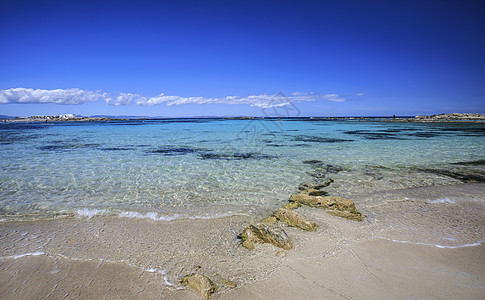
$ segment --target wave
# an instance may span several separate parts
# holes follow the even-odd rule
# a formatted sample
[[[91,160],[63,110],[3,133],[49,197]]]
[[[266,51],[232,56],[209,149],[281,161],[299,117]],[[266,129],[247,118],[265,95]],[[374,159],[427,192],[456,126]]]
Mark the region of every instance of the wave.
[[[432,246],[439,248],[450,249],[479,246],[483,243],[485,243],[485,241],[477,241],[479,242],[465,244],[453,246],[444,245],[428,243],[420,242],[415,242],[399,240],[389,239],[385,239],[394,242],[400,243],[411,244],[421,245]]]
[[[107,210],[103,209],[96,209],[82,208],[84,209],[79,209],[75,211],[76,216],[80,218],[86,218],[90,219],[95,216],[102,216],[107,214],[108,212]]]
[[[164,284],[171,287],[175,287],[176,289],[185,289],[182,287],[176,287],[174,286],[176,285],[168,281],[167,272],[166,270],[162,270],[157,268],[149,268],[143,270],[150,273],[158,273],[162,275],[164,280]]]
[[[15,255],[3,257],[0,257],[0,260],[11,259],[17,259],[28,256],[36,256],[45,255],[45,253],[40,251],[36,252],[25,253],[16,255]]]
[[[446,203],[451,204],[455,203],[455,201],[451,199],[447,198],[449,197],[443,197],[445,198],[440,198],[433,200],[427,200],[426,202],[430,204],[437,204]]]
[[[201,215],[180,214],[166,215],[161,214],[157,212],[148,212],[126,211],[114,210],[98,209],[82,208],[84,209],[79,209],[74,212],[77,218],[85,218],[90,219],[94,217],[109,216],[116,216],[122,218],[142,219],[146,219],[156,221],[170,221],[184,219],[214,219],[233,216],[235,213],[231,211],[224,213],[208,213]]]

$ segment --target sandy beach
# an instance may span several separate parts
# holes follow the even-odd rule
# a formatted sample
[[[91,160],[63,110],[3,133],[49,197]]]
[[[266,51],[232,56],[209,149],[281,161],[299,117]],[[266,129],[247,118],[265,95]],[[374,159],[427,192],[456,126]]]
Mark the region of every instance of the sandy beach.
[[[245,226],[258,220],[253,216],[238,216],[206,220],[153,221],[112,217],[96,217],[89,219],[68,218],[48,221],[26,222],[5,222],[0,225],[0,293],[3,299],[104,299],[201,299],[196,292],[181,285],[180,280],[189,273],[200,273],[209,277],[219,287],[212,299],[363,299],[390,298],[397,299],[481,299],[485,293],[485,216],[485,184],[474,183],[388,191],[384,193],[357,195],[352,199],[368,219],[363,222],[356,222],[329,215],[324,210],[300,206],[296,211],[319,224],[317,232],[307,232],[281,225],[293,242],[294,249],[282,250],[269,244],[257,245],[256,250],[247,250],[240,245],[237,236]],[[435,201],[439,195],[447,195],[445,200]]]

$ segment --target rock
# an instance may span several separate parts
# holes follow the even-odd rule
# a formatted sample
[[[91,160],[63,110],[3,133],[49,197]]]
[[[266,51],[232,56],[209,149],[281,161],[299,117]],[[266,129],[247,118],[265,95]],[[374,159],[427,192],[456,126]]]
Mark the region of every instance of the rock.
[[[290,201],[294,202],[298,202],[305,205],[313,207],[326,208],[339,210],[344,211],[356,212],[355,204],[350,200],[341,197],[329,196],[311,196],[307,194],[303,193],[293,194],[290,197]]]
[[[326,212],[332,215],[341,217],[352,220],[359,221],[363,221],[364,219],[364,218],[360,212],[353,212],[343,211],[331,210],[333,211],[328,211]]]
[[[242,240],[242,246],[250,250],[255,249],[255,244],[260,244],[264,242],[258,238],[254,233],[253,231],[248,229],[249,227],[248,225],[243,231],[243,232],[240,236],[240,237]]]
[[[324,196],[328,194],[326,191],[324,191],[316,189],[309,189],[304,192],[311,196]]]
[[[319,179],[327,177],[325,176],[327,175],[321,172],[307,172],[307,174],[313,177]]]
[[[267,223],[271,223],[273,224],[278,222],[277,218],[273,216],[270,216],[266,218],[261,222]]]
[[[303,161],[303,163],[308,164],[319,164],[323,163],[322,161],[318,160],[307,160]]]
[[[319,226],[315,223],[306,219],[306,218],[299,214],[293,211],[282,208],[281,208],[276,212],[275,217],[286,224],[290,226],[299,228],[308,231],[316,231],[317,227]]]
[[[282,208],[289,210],[292,210],[297,208],[301,206],[301,204],[297,202],[289,202],[289,203],[283,206]]]
[[[229,280],[225,280],[225,285],[231,288],[233,288],[237,287],[237,284],[234,282]]]
[[[211,275],[211,280],[218,290],[225,287],[233,288],[237,287],[237,284],[234,282],[230,280],[226,279],[219,274],[217,273],[218,274]]]
[[[188,286],[194,290],[206,299],[209,299],[212,293],[216,292],[216,287],[209,278],[201,274],[193,273],[186,276],[182,279],[182,283],[184,286]]]
[[[363,217],[360,212],[358,212],[353,201],[341,197],[325,196],[327,197],[319,196],[312,196],[305,193],[300,193],[298,194],[294,194],[290,196],[290,201],[295,202],[313,207],[330,209],[333,211],[328,211],[328,213],[333,215],[338,216],[349,219],[359,221],[363,221]],[[277,219],[279,217],[276,215]]]
[[[313,189],[319,190],[330,185],[330,184],[334,182],[334,180],[330,178],[318,184],[315,184],[303,183],[298,186],[298,189],[302,191]]]
[[[378,180],[384,179],[382,173],[377,170],[376,168],[370,167],[366,167],[365,171],[364,172],[365,175],[373,177],[373,179]]]
[[[332,173],[337,173],[343,171],[343,168],[339,166],[335,165],[327,164],[326,167],[327,172]]]
[[[286,255],[287,254],[283,251],[279,251],[275,253],[276,256],[281,257],[285,257]]]
[[[244,229],[241,237],[243,240],[243,246],[249,249],[254,249],[254,243],[261,243],[265,242],[286,250],[292,249],[292,244],[290,240],[285,231],[277,226],[265,223],[258,223],[256,224],[251,224]]]
[[[327,179],[321,183],[319,184],[313,185],[312,188],[317,189],[321,189],[328,186],[332,183],[334,182],[334,180],[330,178],[328,179]]]
[[[302,191],[313,188],[313,186],[307,183],[303,183],[298,186],[298,190],[302,190]]]

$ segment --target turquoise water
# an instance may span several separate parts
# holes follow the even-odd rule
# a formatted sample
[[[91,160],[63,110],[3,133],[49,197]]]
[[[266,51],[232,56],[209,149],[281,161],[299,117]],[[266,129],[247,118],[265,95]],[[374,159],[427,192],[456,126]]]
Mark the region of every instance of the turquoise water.
[[[166,120],[136,120],[100,122],[10,123],[0,125],[0,218],[35,216],[44,217],[59,214],[72,214],[89,217],[96,214],[104,214],[168,220],[175,218],[210,218],[241,213],[265,213],[284,203],[300,183],[332,178],[336,181],[328,190],[329,194],[346,196],[402,188],[484,180],[485,176],[485,123],[418,123],[351,120],[286,119],[281,121],[270,120],[184,119]]]

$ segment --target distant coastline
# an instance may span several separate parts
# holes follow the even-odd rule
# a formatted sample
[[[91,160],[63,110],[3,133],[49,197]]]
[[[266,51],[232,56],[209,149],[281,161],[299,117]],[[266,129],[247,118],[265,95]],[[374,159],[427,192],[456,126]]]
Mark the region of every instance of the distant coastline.
[[[0,119],[2,123],[11,122],[55,122],[76,121],[98,121],[121,120],[127,120],[123,118],[98,117],[86,117],[78,116],[71,114],[66,114],[64,115],[40,116],[20,117],[8,118],[4,118]]]
[[[64,114],[66,115],[48,116],[12,117],[4,115],[0,116],[0,122],[4,123],[9,122],[44,122],[89,121],[109,121],[132,120],[146,120],[169,119],[204,119],[209,118],[233,120],[248,120],[271,119],[279,119],[281,118],[271,117],[254,117],[248,116],[226,117],[172,117],[160,117],[132,116],[128,117],[124,116],[94,116],[88,117],[78,116],[71,114]],[[412,116],[380,116],[370,117],[368,116],[338,117],[282,117],[281,119],[303,119],[324,120],[376,120],[388,122],[481,122],[479,123],[485,122],[485,114],[473,113],[449,113],[445,114],[424,115]]]
[[[485,122],[485,115],[477,113],[449,113],[447,114],[427,115],[423,115],[417,116],[413,118],[394,118],[385,121],[406,122],[481,122]]]

